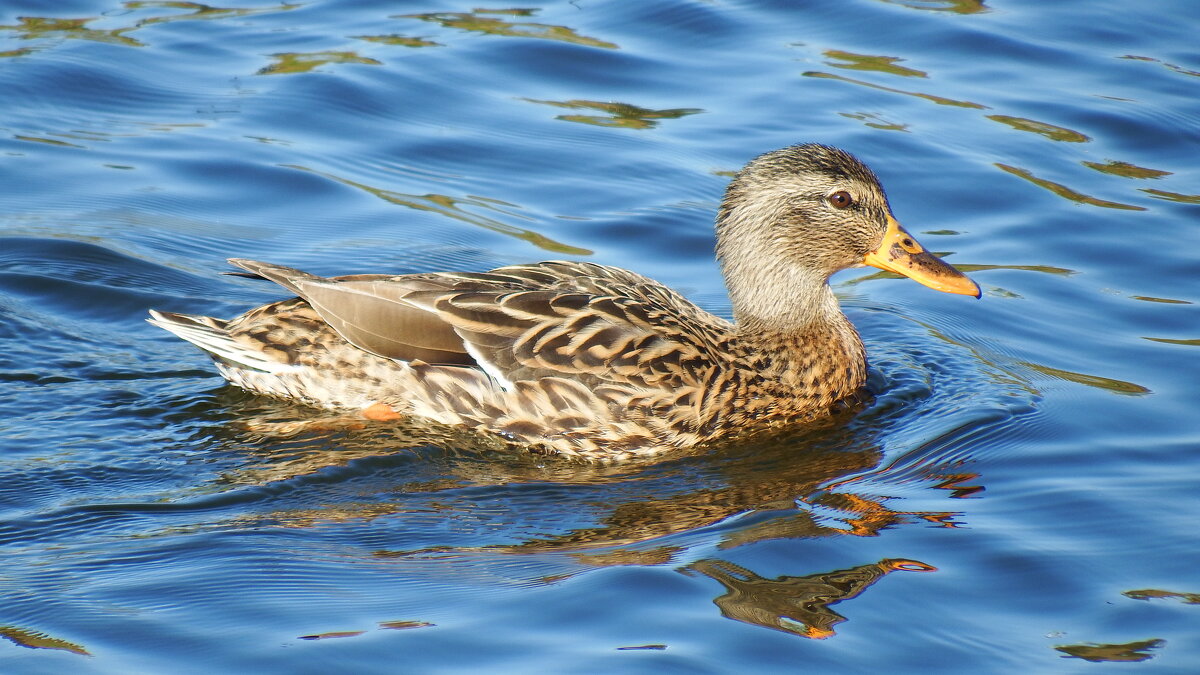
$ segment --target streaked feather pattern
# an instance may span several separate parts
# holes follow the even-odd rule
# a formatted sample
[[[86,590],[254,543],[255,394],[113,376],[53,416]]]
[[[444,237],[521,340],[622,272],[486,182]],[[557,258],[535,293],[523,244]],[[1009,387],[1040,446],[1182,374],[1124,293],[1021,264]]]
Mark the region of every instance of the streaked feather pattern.
[[[911,275],[924,283],[946,279],[962,293],[978,288],[959,273],[926,253],[893,220],[874,175],[849,155],[824,146],[804,145],[770,153],[751,162],[728,187],[718,220],[718,250],[730,289],[736,324],[712,315],[661,284],[631,271],[587,262],[556,261],[509,266],[482,273],[372,274],[325,278],[283,266],[241,259],[230,260],[250,276],[271,280],[298,297],[265,305],[228,321],[151,310],[151,322],[208,351],[227,380],[249,390],[331,408],[361,410],[370,415],[414,415],[495,434],[536,451],[608,460],[653,454],[730,435],[754,426],[791,424],[825,414],[832,404],[854,393],[866,379],[866,361],[861,339],[839,308],[826,279],[836,270],[862,264],[864,254],[919,257],[886,261],[887,269],[921,268]],[[832,207],[829,195],[845,192],[863,208]],[[904,236],[903,253],[884,236]]]

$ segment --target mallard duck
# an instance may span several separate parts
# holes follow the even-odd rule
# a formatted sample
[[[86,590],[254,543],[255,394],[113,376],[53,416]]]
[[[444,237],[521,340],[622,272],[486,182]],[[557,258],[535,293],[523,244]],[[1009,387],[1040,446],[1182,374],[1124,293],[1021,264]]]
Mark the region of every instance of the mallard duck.
[[[225,379],[248,390],[383,420],[417,415],[443,424],[464,425],[540,452],[612,461],[690,446],[759,427],[800,423],[819,416],[863,387],[867,371],[864,345],[827,283],[833,272],[866,264],[903,275],[937,290],[980,297],[972,280],[927,251],[893,217],[880,182],[868,167],[842,149],[805,143],[764,154],[750,161],[728,185],[716,219],[716,252],[730,293],[734,323],[702,310],[676,292],[636,272],[588,262],[555,261],[507,266],[481,273],[365,274],[326,278],[270,263],[231,259],[245,274],[273,281],[297,297],[259,307],[230,320],[152,311],[150,321],[208,352]]]

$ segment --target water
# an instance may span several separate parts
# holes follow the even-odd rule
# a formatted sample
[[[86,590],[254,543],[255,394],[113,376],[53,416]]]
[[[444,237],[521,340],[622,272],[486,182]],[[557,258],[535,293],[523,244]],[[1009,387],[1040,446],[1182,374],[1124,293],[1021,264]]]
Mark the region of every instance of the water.
[[[820,2],[547,2],[509,7],[435,2],[228,3],[9,0],[0,9],[0,531],[0,669],[12,673],[255,672],[1093,672],[1105,660],[1160,674],[1200,668],[1196,384],[1200,104],[1199,9],[1189,0],[1146,3],[935,0]],[[258,258],[324,273],[469,269],[564,257],[621,265],[663,280],[718,314],[729,308],[711,253],[711,221],[728,174],[757,153],[810,139],[846,147],[880,173],[900,221],[985,288],[979,303],[862,270],[838,275],[836,289],[871,353],[873,403],[823,425],[650,463],[589,467],[478,448],[453,433],[422,437],[403,427],[305,427],[315,412],[227,389],[200,352],[143,322],[147,308],[228,316],[279,297],[273,287],[222,274],[226,256]]]

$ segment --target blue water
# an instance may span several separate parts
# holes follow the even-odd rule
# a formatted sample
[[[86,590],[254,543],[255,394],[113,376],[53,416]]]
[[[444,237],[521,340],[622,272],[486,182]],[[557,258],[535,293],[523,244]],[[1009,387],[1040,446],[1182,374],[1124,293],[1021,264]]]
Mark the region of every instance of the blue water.
[[[0,671],[17,673],[344,672],[1094,672],[1115,661],[1123,671],[1185,673],[1200,670],[1200,429],[1198,399],[1200,191],[1200,7],[1194,2],[955,0],[545,2],[512,7],[429,1],[192,2],[6,0],[0,8],[0,631]],[[570,258],[620,265],[656,278],[720,315],[729,307],[712,255],[712,219],[727,176],[756,154],[804,140],[850,149],[880,174],[900,222],[982,284],[981,302],[863,270],[836,276],[836,292],[867,343],[876,398],[865,408],[809,429],[652,462],[598,467],[516,455],[391,425],[350,429],[307,425],[318,413],[229,389],[198,350],[142,322],[148,308],[228,317],[281,296],[272,286],[222,274],[228,256],[269,260],[323,274],[483,269],[521,261]]]

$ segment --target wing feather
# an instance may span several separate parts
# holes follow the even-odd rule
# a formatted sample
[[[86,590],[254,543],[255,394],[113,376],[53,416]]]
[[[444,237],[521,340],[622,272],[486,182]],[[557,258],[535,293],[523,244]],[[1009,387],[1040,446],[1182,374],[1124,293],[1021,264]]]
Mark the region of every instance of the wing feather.
[[[638,389],[658,391],[693,390],[728,358],[726,348],[734,334],[730,323],[702,310],[673,291],[637,273],[592,263],[558,261],[505,267],[483,273],[443,273],[394,276],[377,275],[325,278],[266,263],[235,259],[237,266],[277,283],[303,297],[340,336],[362,349],[389,358],[433,364],[476,365],[507,391],[539,379],[561,390],[554,398],[565,403],[564,392],[580,387],[593,392]]]
[[[662,390],[694,385],[725,357],[723,348],[734,335],[730,324],[702,310],[670,290],[639,275],[590,264],[543,263],[556,273],[549,289],[517,291],[476,291],[444,294],[434,306],[440,315],[490,368],[510,381],[569,376],[591,386],[614,383],[640,388]],[[523,266],[498,270],[494,274],[531,277],[546,284],[546,269]]]

